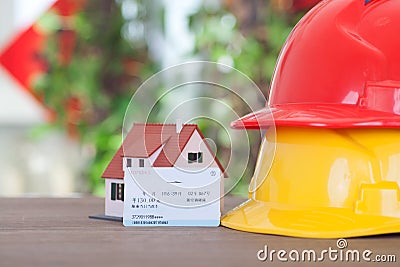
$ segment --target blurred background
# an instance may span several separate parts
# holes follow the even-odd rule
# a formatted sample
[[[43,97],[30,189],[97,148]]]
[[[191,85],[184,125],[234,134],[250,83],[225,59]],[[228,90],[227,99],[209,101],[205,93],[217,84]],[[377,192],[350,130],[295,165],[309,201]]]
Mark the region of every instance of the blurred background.
[[[292,28],[306,11],[320,0],[158,0],[1,0],[0,8],[0,196],[71,196],[88,193],[100,196],[104,195],[104,181],[99,178],[121,143],[121,131],[124,114],[131,96],[144,80],[163,68],[188,61],[199,60],[215,61],[236,68],[250,77],[267,96],[269,84],[280,49]],[[247,195],[247,186],[252,174],[258,151],[259,139],[254,137],[252,141],[251,163],[233,193]],[[229,153],[228,145],[216,138],[219,156],[224,159],[224,153]],[[213,132],[204,125],[200,127],[207,137],[213,138]]]

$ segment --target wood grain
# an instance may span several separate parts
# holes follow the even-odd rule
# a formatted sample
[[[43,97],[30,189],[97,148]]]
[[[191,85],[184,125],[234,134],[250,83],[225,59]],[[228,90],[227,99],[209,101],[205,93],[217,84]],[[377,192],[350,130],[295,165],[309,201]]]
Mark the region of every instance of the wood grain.
[[[31,198],[9,199],[0,199],[0,266],[44,266],[58,267],[65,266],[95,266],[99,267],[130,266],[243,266],[309,266],[309,263],[277,262],[261,262],[257,260],[257,251],[267,245],[272,249],[300,250],[307,249],[320,250],[336,246],[336,240],[302,239],[241,232],[222,227],[214,228],[189,227],[135,228],[124,228],[121,223],[88,219],[88,215],[104,213],[103,199],[91,197],[70,199],[39,199]],[[395,254],[400,262],[400,234],[371,237],[347,239],[350,249],[372,249],[374,253]],[[225,201],[227,210],[244,200],[229,196]],[[326,262],[320,266],[333,266],[354,265],[350,263]],[[379,266],[398,266],[398,263],[380,263]],[[354,266],[376,266],[372,263],[358,263]],[[313,262],[312,267],[319,264]]]

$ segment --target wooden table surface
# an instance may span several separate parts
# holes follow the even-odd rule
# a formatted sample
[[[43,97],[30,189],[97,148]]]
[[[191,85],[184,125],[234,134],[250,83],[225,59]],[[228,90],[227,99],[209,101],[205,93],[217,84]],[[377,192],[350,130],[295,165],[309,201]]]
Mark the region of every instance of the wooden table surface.
[[[257,258],[257,252],[266,245],[271,249],[302,250],[307,249],[322,250],[331,247],[336,248],[336,240],[304,239],[240,232],[222,227],[212,228],[191,227],[125,228],[122,223],[88,219],[88,215],[103,213],[103,199],[91,197],[65,199],[42,199],[28,198],[10,199],[6,198],[0,199],[0,267],[17,266],[49,266],[53,267],[68,266],[96,266],[100,267],[133,266],[242,266],[338,266],[399,266],[400,258],[400,234],[348,239],[348,248],[361,250],[370,249],[376,254],[396,255],[398,263],[347,263],[326,261],[321,263],[266,261],[261,263]],[[244,200],[230,197],[225,200],[227,210]]]

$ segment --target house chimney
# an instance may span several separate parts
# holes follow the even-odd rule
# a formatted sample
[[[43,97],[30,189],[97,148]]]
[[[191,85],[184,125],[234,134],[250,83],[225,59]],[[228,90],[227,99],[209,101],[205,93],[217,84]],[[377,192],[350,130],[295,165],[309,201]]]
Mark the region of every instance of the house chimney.
[[[180,134],[181,131],[183,127],[183,124],[181,119],[177,119],[176,122],[176,133],[179,134]]]

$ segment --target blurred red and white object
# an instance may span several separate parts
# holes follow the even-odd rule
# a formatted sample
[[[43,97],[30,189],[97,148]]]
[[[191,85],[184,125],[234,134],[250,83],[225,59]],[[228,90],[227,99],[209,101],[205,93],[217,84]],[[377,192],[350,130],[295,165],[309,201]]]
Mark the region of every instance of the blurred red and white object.
[[[75,31],[68,29],[69,17],[79,10],[82,6],[85,0],[59,0],[55,2],[52,0],[37,0],[28,2],[38,4],[32,13],[26,12],[30,9],[25,6],[18,10],[18,4],[15,7],[17,11],[21,10],[25,16],[16,16],[17,22],[13,34],[9,34],[8,41],[3,47],[0,43],[0,65],[3,67],[2,71],[6,70],[10,77],[19,84],[12,87],[17,90],[22,89],[38,101],[40,106],[40,101],[34,93],[32,87],[33,82],[36,76],[46,72],[46,64],[40,57],[40,52],[45,47],[48,34],[47,29],[43,27],[38,21],[40,16],[45,17],[44,14],[56,13],[60,16],[63,29],[60,33],[60,62],[67,64],[71,58],[75,42]],[[46,113],[42,107],[39,114],[35,114],[42,119],[50,118],[50,114]],[[31,103],[30,107],[37,106],[38,103]],[[5,0],[4,3],[8,3],[11,8],[10,0]],[[18,17],[22,19],[18,22]],[[31,21],[26,19],[31,17]],[[19,3],[19,1],[14,2]]]
[[[76,141],[71,140],[62,133],[55,132],[49,133],[45,137],[35,142],[27,137],[31,128],[47,122],[50,114],[34,94],[32,88],[32,79],[46,70],[45,63],[39,58],[39,52],[46,43],[46,33],[39,28],[37,22],[40,17],[50,9],[57,9],[57,13],[63,17],[67,17],[78,9],[76,3],[83,2],[79,0],[0,0],[0,59],[0,147],[4,148],[0,152],[0,196],[14,196],[30,194],[38,195],[64,196],[76,192],[81,192],[85,190],[79,187],[82,183],[77,179],[79,171],[82,166],[79,146]],[[68,49],[68,45],[74,42],[74,37],[68,31],[64,40],[67,45],[63,44],[63,49]],[[68,51],[65,50],[67,56],[63,56],[61,60],[68,61]]]
[[[33,1],[15,0],[2,0],[0,3],[0,22],[2,26],[0,29],[0,81],[1,91],[0,104],[2,108],[0,110],[0,124],[35,124],[44,122],[46,118],[46,112],[42,105],[28,94],[24,79],[29,79],[28,71],[38,68],[37,64],[33,63],[34,59],[29,56],[29,49],[40,46],[43,42],[43,39],[37,38],[37,34],[30,29],[32,25],[50,6],[54,4],[55,0],[37,0]]]

